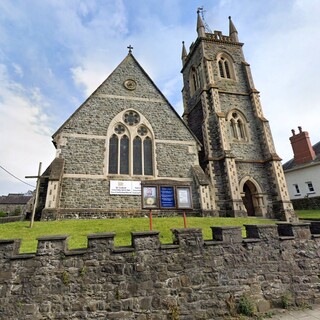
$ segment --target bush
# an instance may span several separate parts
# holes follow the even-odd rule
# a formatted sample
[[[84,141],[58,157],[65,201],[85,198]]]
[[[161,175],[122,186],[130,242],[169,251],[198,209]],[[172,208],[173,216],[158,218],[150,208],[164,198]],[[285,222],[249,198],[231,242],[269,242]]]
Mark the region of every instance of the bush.
[[[13,216],[17,216],[21,215],[22,211],[21,207],[17,207],[17,209],[16,207],[12,214]]]
[[[7,213],[6,213],[2,211],[0,211],[0,218],[3,217],[7,217]]]
[[[243,295],[240,299],[238,305],[238,310],[239,314],[241,314],[247,316],[253,316],[255,312],[255,306],[253,302],[245,295]]]
[[[290,292],[286,292],[281,298],[281,304],[282,308],[287,309],[288,309],[293,306],[294,306],[294,302],[292,296]]]

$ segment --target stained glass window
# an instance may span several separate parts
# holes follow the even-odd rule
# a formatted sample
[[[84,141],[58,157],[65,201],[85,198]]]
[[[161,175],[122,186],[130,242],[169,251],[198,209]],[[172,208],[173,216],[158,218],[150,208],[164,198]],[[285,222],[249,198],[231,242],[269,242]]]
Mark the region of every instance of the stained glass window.
[[[109,141],[109,173],[115,174],[118,173],[118,139],[117,135],[113,134]]]
[[[118,123],[115,124],[112,130],[112,135],[109,139],[108,174],[144,175],[153,175],[153,151],[153,143],[150,129],[145,124],[145,120],[141,119],[139,114],[131,109],[122,114],[118,116]]]
[[[125,135],[121,138],[120,143],[120,174],[129,174],[129,138]]]
[[[133,174],[136,175],[142,175],[142,145],[141,138],[137,136],[136,136],[134,140],[133,141]]]
[[[152,153],[152,142],[150,138],[148,136],[144,141],[144,174],[147,175],[152,175],[153,173],[153,167],[152,162],[153,164]]]

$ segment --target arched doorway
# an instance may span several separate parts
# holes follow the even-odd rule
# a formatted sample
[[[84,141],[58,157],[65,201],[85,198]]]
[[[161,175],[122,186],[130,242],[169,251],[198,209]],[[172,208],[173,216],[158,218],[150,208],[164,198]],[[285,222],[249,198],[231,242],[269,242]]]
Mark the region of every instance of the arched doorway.
[[[253,184],[249,181],[244,184],[243,189],[244,196],[243,197],[243,202],[247,212],[248,216],[255,216],[255,209],[253,199],[253,192],[252,187],[254,187],[255,188]],[[250,185],[251,183],[251,187]]]
[[[243,203],[247,212],[247,216],[254,216],[265,217],[267,213],[267,208],[265,205],[265,201],[263,193],[259,183],[250,176],[246,176],[241,179],[239,186]]]

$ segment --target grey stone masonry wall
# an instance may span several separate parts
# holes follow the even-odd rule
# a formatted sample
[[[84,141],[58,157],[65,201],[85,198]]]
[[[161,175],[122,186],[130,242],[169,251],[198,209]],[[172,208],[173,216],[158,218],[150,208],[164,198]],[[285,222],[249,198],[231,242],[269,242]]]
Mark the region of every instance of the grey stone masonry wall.
[[[78,174],[91,174],[102,175],[103,173],[104,156],[105,146],[105,140],[101,139],[90,139],[68,138],[68,143],[61,148],[64,158],[67,159],[64,169],[65,173]]]
[[[178,319],[184,320],[209,319],[221,320],[234,313],[240,298],[246,294],[261,312],[271,307],[279,306],[282,298],[290,296],[295,303],[319,303],[320,269],[320,242],[319,227],[314,225],[285,223],[276,225],[245,225],[247,237],[242,239],[241,227],[212,227],[212,240],[203,240],[201,229],[173,229],[174,244],[160,244],[158,231],[132,232],[132,245],[128,247],[114,247],[114,233],[88,235],[88,248],[68,251],[67,236],[39,237],[36,254],[19,254],[20,240],[0,240],[0,319],[12,320],[21,319],[99,319],[147,320]]]

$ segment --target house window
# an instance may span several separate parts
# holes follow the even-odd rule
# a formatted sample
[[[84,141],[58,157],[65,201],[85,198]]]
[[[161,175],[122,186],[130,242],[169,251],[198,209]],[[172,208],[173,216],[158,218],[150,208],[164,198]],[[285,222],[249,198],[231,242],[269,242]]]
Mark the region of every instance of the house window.
[[[239,141],[248,141],[248,137],[246,125],[246,121],[243,115],[238,111],[231,111],[228,116],[228,120],[230,125],[230,129],[232,138]]]
[[[222,78],[229,79],[233,79],[235,78],[234,73],[232,60],[225,54],[221,54],[219,58],[218,56],[218,64],[219,76]]]
[[[293,187],[294,185],[295,195],[300,195],[300,190],[298,184],[294,184]]]
[[[132,110],[127,111],[121,116],[115,117],[123,123],[116,122],[111,130],[110,134],[108,150],[109,150],[108,159],[108,174],[133,175],[147,175],[152,176],[154,171],[153,164],[154,159],[153,152],[154,152],[152,134],[151,130],[144,124],[141,124],[142,120],[139,114]]]
[[[306,182],[307,188],[308,193],[310,194],[311,193],[315,193],[315,192],[312,182],[308,181],[310,182]]]

